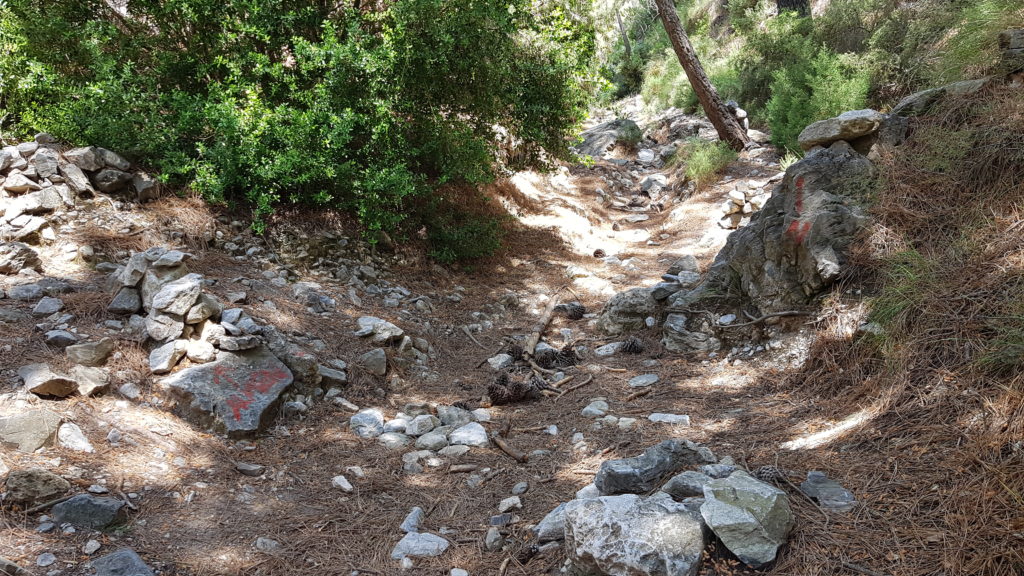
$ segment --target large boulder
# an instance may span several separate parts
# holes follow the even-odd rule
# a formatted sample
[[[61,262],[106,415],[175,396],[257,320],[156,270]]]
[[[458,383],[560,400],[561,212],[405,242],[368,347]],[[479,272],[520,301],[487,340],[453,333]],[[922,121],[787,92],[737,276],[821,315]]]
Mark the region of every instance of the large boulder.
[[[61,421],[61,416],[49,410],[43,409],[21,411],[0,417],[0,445],[7,447],[12,447],[24,452],[30,453],[52,442],[59,428]]]
[[[658,311],[658,304],[650,288],[635,288],[617,294],[607,303],[597,320],[598,329],[610,335],[618,335],[628,331],[641,329],[645,327],[645,322],[647,317],[656,315]]]
[[[805,151],[817,146],[824,146],[840,140],[851,141],[876,132],[881,124],[884,116],[875,110],[865,109],[845,112],[836,117],[816,122],[806,127],[798,137],[798,143]]]
[[[745,472],[736,470],[729,477],[710,481],[704,487],[705,500],[700,509],[701,514],[709,527],[730,551],[750,567],[759,568],[775,560],[778,550],[786,541],[795,523],[786,493],[778,488],[755,479]]]
[[[286,366],[263,346],[238,353],[221,351],[214,362],[192,366],[160,380],[158,384],[171,392],[178,400],[179,412],[201,425],[213,427],[227,433],[229,437],[244,437],[253,435],[269,423],[282,393],[293,383],[293,376]]]
[[[634,576],[692,576],[697,573],[705,543],[704,526],[697,511],[662,494],[646,498],[631,494],[569,501],[565,506],[565,546],[576,574],[596,574]]]
[[[917,116],[927,113],[934,105],[948,96],[957,97],[967,96],[981,91],[994,83],[992,77],[961,81],[935,88],[924,90],[904,97],[893,109],[893,114],[903,116]]]
[[[6,500],[13,502],[32,502],[49,500],[60,496],[70,489],[70,483],[59,476],[43,469],[34,468],[23,470],[14,470],[8,475],[5,488],[7,493]]]
[[[594,126],[581,134],[582,142],[575,147],[575,151],[581,155],[600,157],[611,148],[617,144],[633,145],[641,139],[642,131],[634,121],[627,119],[617,119]]]
[[[752,217],[749,225],[731,234],[709,271],[705,288],[716,292],[744,297],[765,313],[788,310],[807,303],[838,278],[848,258],[849,248],[855,237],[867,225],[868,217],[861,204],[874,185],[875,172],[871,162],[843,140],[827,148],[813,151],[800,161],[789,167],[781,185],[777,187],[763,209]]]
[[[648,449],[640,456],[603,462],[593,482],[602,496],[626,493],[645,493],[657,487],[661,480],[667,477],[682,467],[713,463],[717,460],[709,449],[687,440],[670,439],[662,442]]]

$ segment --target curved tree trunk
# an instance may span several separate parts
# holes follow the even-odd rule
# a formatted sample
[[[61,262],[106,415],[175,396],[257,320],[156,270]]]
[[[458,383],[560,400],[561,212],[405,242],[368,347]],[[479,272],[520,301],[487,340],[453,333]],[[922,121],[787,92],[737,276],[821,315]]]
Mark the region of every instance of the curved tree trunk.
[[[655,0],[663,23],[682,67],[705,113],[715,128],[721,140],[728,143],[734,150],[741,151],[750,141],[745,131],[734,116],[730,114],[715,89],[711,84],[683,28],[676,11],[673,0]]]

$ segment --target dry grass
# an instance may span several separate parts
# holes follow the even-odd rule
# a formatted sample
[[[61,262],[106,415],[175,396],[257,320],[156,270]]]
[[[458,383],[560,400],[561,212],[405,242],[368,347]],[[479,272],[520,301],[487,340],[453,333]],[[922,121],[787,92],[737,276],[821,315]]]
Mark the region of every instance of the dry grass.
[[[180,233],[182,241],[190,250],[205,250],[214,236],[216,228],[216,216],[211,206],[198,197],[191,197],[183,198],[175,196],[163,196],[156,201],[147,205],[146,210],[154,216],[161,227]]]

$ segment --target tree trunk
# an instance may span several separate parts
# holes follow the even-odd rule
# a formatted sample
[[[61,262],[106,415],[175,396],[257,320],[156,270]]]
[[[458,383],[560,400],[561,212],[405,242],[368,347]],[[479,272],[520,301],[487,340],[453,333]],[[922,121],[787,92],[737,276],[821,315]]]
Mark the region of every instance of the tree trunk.
[[[801,16],[808,16],[810,13],[810,9],[809,0],[776,0],[778,14],[780,14],[784,11],[795,11]]]
[[[721,140],[737,151],[743,150],[750,141],[737,119],[730,113],[709,80],[692,47],[678,17],[673,0],[655,0],[663,23],[682,67],[705,113],[715,128]]]
[[[625,28],[618,9],[616,9],[616,15],[615,13],[618,28],[623,42],[626,61],[629,62],[632,60],[632,56],[631,45],[626,28]]]

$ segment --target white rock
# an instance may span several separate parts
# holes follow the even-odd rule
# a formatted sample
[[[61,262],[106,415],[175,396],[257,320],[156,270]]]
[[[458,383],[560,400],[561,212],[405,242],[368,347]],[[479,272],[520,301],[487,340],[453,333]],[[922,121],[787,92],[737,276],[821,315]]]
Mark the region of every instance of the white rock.
[[[341,475],[336,475],[332,480],[332,487],[339,488],[345,492],[352,492],[354,489],[352,485],[345,476]]]
[[[661,413],[653,413],[647,417],[652,422],[658,423],[677,424],[687,426],[690,424],[690,418],[688,415]]]
[[[61,446],[75,451],[89,453],[95,452],[94,448],[82,431],[76,424],[68,422],[61,425],[58,431],[58,440]]]
[[[449,443],[455,445],[464,445],[482,447],[487,446],[489,442],[486,430],[481,424],[474,422],[460,427],[452,431],[449,437]]]
[[[500,513],[504,513],[514,509],[518,509],[522,508],[522,504],[521,500],[519,496],[512,496],[502,500],[498,506],[498,510]]]
[[[407,533],[396,545],[391,553],[391,558],[396,560],[403,559],[407,557],[433,557],[438,556],[444,552],[449,547],[450,543],[445,539],[432,533]]]

